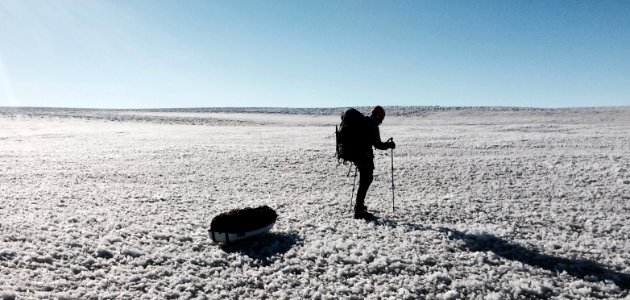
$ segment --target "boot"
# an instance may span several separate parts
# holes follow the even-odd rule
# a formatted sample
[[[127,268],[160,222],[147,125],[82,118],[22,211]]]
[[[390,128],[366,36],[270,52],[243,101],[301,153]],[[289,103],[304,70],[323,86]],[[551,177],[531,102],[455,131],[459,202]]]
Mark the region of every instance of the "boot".
[[[358,219],[371,220],[375,219],[375,216],[367,211],[368,210],[365,210],[361,211],[355,211],[354,216],[355,219]]]

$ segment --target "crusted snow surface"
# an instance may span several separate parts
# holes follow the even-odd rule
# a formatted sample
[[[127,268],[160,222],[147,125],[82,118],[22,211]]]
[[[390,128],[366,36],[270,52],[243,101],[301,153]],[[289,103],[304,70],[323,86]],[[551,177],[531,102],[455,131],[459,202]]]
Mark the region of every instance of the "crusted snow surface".
[[[398,110],[397,116],[388,117],[380,128],[383,139],[393,136],[398,146],[394,153],[396,210],[392,211],[390,151],[376,151],[375,179],[365,204],[380,217],[374,222],[353,219],[350,211],[353,176],[347,177],[349,166],[338,166],[334,156],[334,126],[338,119],[337,111],[303,114],[279,111],[106,111],[0,108],[0,297],[4,299],[56,298],[61,299],[139,299],[306,298],[327,299],[350,298],[435,299],[628,298],[630,266],[630,108],[544,110],[479,108]],[[214,216],[232,209],[268,205],[278,212],[278,221],[271,232],[233,245],[214,244],[206,233]]]

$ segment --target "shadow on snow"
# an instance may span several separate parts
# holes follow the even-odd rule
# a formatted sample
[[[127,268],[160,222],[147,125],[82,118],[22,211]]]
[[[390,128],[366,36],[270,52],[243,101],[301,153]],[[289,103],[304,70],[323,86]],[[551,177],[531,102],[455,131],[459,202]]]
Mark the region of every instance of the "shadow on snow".
[[[224,244],[220,246],[222,250],[229,253],[239,253],[255,260],[262,265],[269,265],[278,257],[288,251],[302,240],[298,234],[296,233],[271,232],[262,235],[243,240],[230,244]]]
[[[565,272],[574,277],[583,279],[587,281],[601,281],[608,280],[613,281],[616,285],[625,290],[630,289],[630,275],[613,270],[607,266],[591,260],[578,258],[571,259],[539,252],[490,234],[485,233],[479,234],[468,234],[458,231],[446,228],[438,228],[439,231],[448,233],[450,238],[454,239],[458,239],[464,242],[463,248],[469,251],[491,251],[500,257],[532,266],[559,273]]]
[[[393,221],[384,219],[380,219],[376,224],[393,227],[400,226],[406,226],[413,230],[436,230],[443,233],[448,234],[449,238],[461,240],[464,244],[461,249],[476,252],[485,252],[490,251],[503,258],[551,271],[559,273],[565,272],[574,277],[589,281],[603,281],[608,280],[613,282],[619,287],[624,290],[630,290],[630,274],[619,272],[610,267],[591,260],[578,258],[573,259],[542,253],[536,250],[529,249],[518,244],[490,234],[485,233],[477,234],[467,234],[463,232],[444,227],[440,227],[436,229],[426,226],[411,223],[399,224]]]

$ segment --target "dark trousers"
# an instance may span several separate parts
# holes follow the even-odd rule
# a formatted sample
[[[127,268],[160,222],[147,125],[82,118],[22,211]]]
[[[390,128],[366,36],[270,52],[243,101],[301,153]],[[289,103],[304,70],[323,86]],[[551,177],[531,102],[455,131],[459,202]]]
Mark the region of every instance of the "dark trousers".
[[[360,175],[359,184],[355,206],[355,212],[361,212],[367,209],[364,203],[365,198],[368,190],[373,180],[373,173],[374,167],[372,163],[368,165],[358,165],[359,175]]]

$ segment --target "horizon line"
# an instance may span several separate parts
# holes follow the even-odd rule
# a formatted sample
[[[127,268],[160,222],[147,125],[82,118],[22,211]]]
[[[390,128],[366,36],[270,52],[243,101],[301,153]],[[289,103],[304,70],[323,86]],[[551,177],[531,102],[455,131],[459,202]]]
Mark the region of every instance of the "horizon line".
[[[358,108],[369,108],[374,106],[369,105],[349,106],[332,106],[310,107],[269,106],[194,106],[172,107],[147,107],[125,108],[89,107],[51,106],[26,106],[0,105],[0,108],[27,109],[63,109],[86,110],[111,110],[115,111],[154,110],[192,110],[196,109],[203,110],[210,110],[214,109],[219,110],[233,109],[254,110],[276,110],[280,109],[293,110],[313,110],[322,109],[326,110],[335,109]],[[529,109],[540,110],[582,109],[613,108],[630,108],[630,104],[626,105],[613,105],[591,106],[565,106],[551,107],[535,106],[521,106],[481,105],[477,106],[473,105],[462,106],[452,105],[381,105],[385,108],[395,109],[414,108],[431,108],[454,109],[514,109],[525,110]]]

